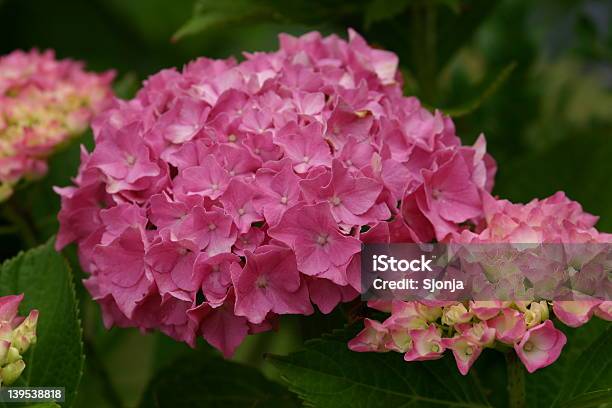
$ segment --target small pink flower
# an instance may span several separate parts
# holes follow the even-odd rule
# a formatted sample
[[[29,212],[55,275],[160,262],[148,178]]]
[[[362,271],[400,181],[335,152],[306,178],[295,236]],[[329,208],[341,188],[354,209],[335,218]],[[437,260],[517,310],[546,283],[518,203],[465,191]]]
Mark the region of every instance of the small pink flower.
[[[239,235],[235,240],[234,249],[234,253],[240,256],[245,256],[245,251],[253,252],[264,242],[265,238],[265,233],[260,229],[252,228],[247,232]]]
[[[327,202],[313,205],[292,207],[284,214],[279,224],[269,230],[270,236],[283,242],[294,249],[299,270],[307,275],[316,276],[324,274],[338,284],[347,285],[346,279],[341,268],[350,260],[352,256],[360,251],[361,247],[360,242],[355,238],[341,234],[338,230],[336,223],[333,219]]]
[[[363,38],[350,28],[349,33],[350,44],[354,49],[358,58],[371,65],[381,82],[386,85],[394,83],[399,61],[396,55],[388,51],[373,49],[369,47]]]
[[[19,295],[12,295],[0,297],[0,322],[12,322],[17,315],[19,306],[24,297],[23,293]]]
[[[473,324],[467,323],[456,324],[454,327],[460,334],[471,342],[481,347],[491,347],[496,337],[496,330],[488,325],[487,321],[481,321]]]
[[[226,214],[223,210],[217,207],[213,207],[208,210],[196,205],[189,213],[185,215],[179,227],[175,228],[171,236],[171,240],[175,241],[186,240],[194,244],[199,250],[204,252],[209,256],[230,252],[237,239],[237,230],[230,216]]]
[[[252,186],[233,178],[220,200],[223,204],[226,211],[231,217],[241,233],[246,233],[250,228],[252,223],[256,221],[262,221],[263,218],[257,209],[254,202],[255,192]]]
[[[478,343],[474,341],[472,337],[464,334],[450,338],[443,339],[443,343],[445,347],[451,349],[455,358],[456,363],[459,370],[462,375],[466,375],[471,367],[480,355],[482,351],[482,347]]]
[[[420,361],[433,360],[441,358],[445,349],[440,333],[440,331],[435,324],[431,324],[427,329],[422,329],[410,330],[409,334],[412,340],[412,347],[405,353],[404,358],[405,361]]]
[[[466,323],[472,320],[473,314],[469,311],[467,309],[463,303],[459,303],[447,306],[443,309],[442,318],[442,323],[450,326],[460,323]]]
[[[206,104],[200,101],[195,101],[189,98],[183,98],[178,100],[173,109],[161,116],[160,121],[161,128],[164,128],[164,138],[173,143],[180,144],[193,139],[202,128],[207,116],[210,111],[210,107]]]
[[[405,353],[412,348],[412,338],[408,329],[404,325],[397,323],[392,323],[388,324],[385,322],[385,326],[389,332],[387,341],[385,344],[386,349],[401,353]]]
[[[553,363],[559,356],[567,340],[566,336],[560,331],[554,327],[552,321],[546,320],[545,322],[528,330],[519,343],[515,344],[514,347],[520,359],[530,373],[547,366]]]
[[[219,198],[226,190],[230,179],[227,171],[220,166],[212,155],[209,155],[204,158],[201,166],[195,166],[184,169],[174,181],[175,188],[180,195],[199,195],[203,197],[207,197],[213,199]]]
[[[233,264],[231,271],[232,279],[236,293],[236,300],[235,311],[236,315],[246,317],[250,322],[258,324],[263,322],[268,313],[287,314],[291,313],[308,315],[313,312],[308,296],[307,287],[301,280],[292,252],[287,248],[269,245],[258,248],[254,253],[246,252],[246,266],[241,271],[237,264]]]
[[[354,338],[348,342],[348,346],[352,351],[361,352],[383,352],[387,351],[385,347],[385,339],[388,334],[388,329],[378,322],[374,320],[366,318],[364,321],[364,329]]]
[[[106,190],[110,195],[125,190],[144,190],[150,187],[153,179],[161,175],[162,171],[153,156],[151,149],[140,138],[132,136],[139,131],[137,126],[131,126],[110,134],[99,142],[98,147],[91,157],[90,166],[99,170],[106,179]]]
[[[99,297],[112,296],[121,312],[130,317],[139,302],[143,300],[150,292],[153,279],[147,271],[145,264],[145,243],[142,236],[142,231],[137,228],[128,228],[122,234],[109,244],[97,246],[93,252],[92,260],[101,271],[101,277],[90,277],[85,283],[98,286]]]
[[[598,306],[603,302],[599,300],[577,300],[573,301],[553,301],[553,312],[558,319],[565,324],[571,327],[578,327],[588,322]]]
[[[211,307],[208,303],[204,303],[195,308],[191,309],[187,312],[190,317],[200,322],[198,331],[213,346],[222,351],[223,355],[228,358],[233,355],[238,346],[240,345],[249,332],[249,326],[247,318],[234,315],[233,307],[234,293],[230,291],[224,304],[216,308]]]
[[[442,218],[448,221],[459,223],[479,215],[481,211],[481,202],[477,187],[470,178],[469,169],[461,156],[456,154],[435,171],[428,171],[424,173],[424,182],[426,198],[429,208],[436,212]]]
[[[290,161],[287,160],[282,163],[282,168],[276,173],[264,168],[258,172],[256,176],[256,184],[259,190],[256,195],[255,200],[255,205],[259,212],[263,214],[266,221],[270,226],[276,225],[286,210],[297,204],[300,197],[299,179],[292,169]]]
[[[595,309],[594,314],[600,318],[608,321],[612,321],[612,301],[604,301]]]
[[[488,320],[498,315],[502,308],[503,304],[501,301],[494,301],[470,301],[469,309],[478,319],[483,320]]]
[[[348,225],[364,225],[379,220],[367,213],[375,204],[382,190],[382,186],[374,180],[366,177],[357,177],[351,176],[339,160],[333,160],[331,173],[324,173],[314,179],[308,179],[301,182],[300,186],[307,199],[315,203],[323,201],[329,202],[332,213],[336,221]],[[382,212],[381,220],[389,218],[390,212]]]
[[[331,163],[331,156],[329,147],[322,138],[323,130],[321,126],[318,122],[314,122],[302,129],[298,128],[294,122],[279,131],[276,141],[284,150],[286,155],[292,160],[294,164],[293,168],[298,173],[305,173],[314,166],[325,165],[329,166]]]
[[[178,293],[183,292],[193,293],[197,288],[198,283],[194,275],[194,263],[198,256],[198,250],[195,244],[188,240],[173,241],[168,236],[160,238],[159,242],[153,243],[147,251],[145,258],[147,264],[151,269],[156,278],[157,285],[161,295],[170,293],[179,297],[186,296]]]
[[[495,329],[495,334],[497,339],[502,342],[511,345],[519,341],[524,335],[526,331],[526,324],[523,315],[519,312],[510,308],[503,308],[501,314],[487,321],[487,326]]]
[[[240,259],[235,255],[228,253],[223,253],[210,257],[204,254],[200,254],[194,265],[194,275],[195,279],[201,282],[200,284],[202,292],[206,298],[208,304],[215,308],[220,306],[225,302],[232,287],[231,268],[237,266]]]

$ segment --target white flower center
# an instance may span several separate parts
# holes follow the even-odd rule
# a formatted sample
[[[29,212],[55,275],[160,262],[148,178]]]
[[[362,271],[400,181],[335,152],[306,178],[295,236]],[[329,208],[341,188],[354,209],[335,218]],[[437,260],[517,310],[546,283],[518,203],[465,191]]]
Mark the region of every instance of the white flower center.
[[[256,279],[255,283],[258,288],[266,288],[268,283],[267,280],[267,278],[265,276],[261,275]]]
[[[317,244],[323,246],[328,243],[329,239],[329,238],[328,234],[319,234],[316,240]]]

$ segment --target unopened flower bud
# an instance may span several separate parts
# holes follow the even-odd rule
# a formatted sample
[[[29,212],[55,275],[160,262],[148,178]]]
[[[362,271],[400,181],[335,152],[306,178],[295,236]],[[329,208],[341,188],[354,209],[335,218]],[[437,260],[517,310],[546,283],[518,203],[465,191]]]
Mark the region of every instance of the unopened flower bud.
[[[442,323],[447,325],[452,326],[459,323],[465,323],[469,322],[472,318],[472,313],[470,313],[462,303],[461,303],[444,308],[442,316]]]
[[[0,381],[2,385],[9,385],[13,383],[17,379],[18,379],[21,374],[25,368],[25,364],[23,360],[19,360],[12,363],[6,365],[0,369]]]
[[[0,340],[0,365],[4,365],[7,360],[7,358],[11,345],[10,341],[4,340]]]
[[[525,321],[527,328],[533,327],[548,319],[549,315],[548,309],[547,305],[545,301],[539,302],[532,302],[528,309],[525,311],[524,315]]]
[[[13,331],[12,338],[12,346],[14,347],[22,354],[27,351],[31,344],[34,344],[36,341],[36,329],[38,317],[38,310],[33,310],[23,322]]]
[[[25,363],[21,355],[26,352],[30,346],[36,342],[36,329],[38,317],[38,310],[32,310],[26,318],[18,316],[18,309],[24,295],[8,296],[0,297],[0,385],[11,384],[18,378],[25,368]]]

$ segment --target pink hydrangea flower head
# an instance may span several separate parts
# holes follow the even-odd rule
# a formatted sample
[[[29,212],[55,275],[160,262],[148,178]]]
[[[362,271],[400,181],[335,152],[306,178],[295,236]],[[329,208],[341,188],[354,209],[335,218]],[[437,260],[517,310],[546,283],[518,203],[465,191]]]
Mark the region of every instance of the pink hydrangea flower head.
[[[484,221],[482,196],[491,190],[495,164],[485,151],[484,138],[472,146],[462,146],[451,120],[440,112],[428,112],[415,97],[404,97],[396,54],[372,48],[356,33],[350,30],[348,41],[334,35],[325,38],[316,32],[297,37],[281,34],[279,51],[245,54],[245,61],[199,58],[180,70],[166,69],[148,78],[132,101],[115,101],[92,122],[95,146],[91,154],[83,150],[80,169],[73,186],[56,189],[62,200],[57,248],[76,242],[82,268],[89,275],[84,284],[102,308],[105,324],[161,331],[192,346],[199,335],[229,356],[247,335],[272,328],[280,314],[311,314],[314,305],[327,314],[339,303],[355,299],[361,287],[359,255],[362,243],[446,240]],[[468,323],[474,316],[468,309],[444,313],[440,305],[414,304],[414,317],[400,312],[382,328],[373,323],[355,344],[355,349],[380,349],[391,339],[399,350],[408,350],[408,337],[400,330],[425,330],[441,317]]]
[[[58,147],[84,132],[88,128],[91,118],[109,105],[112,95],[110,84],[114,76],[112,72],[97,74],[84,71],[82,63],[69,60],[56,60],[53,51],[40,52],[33,50],[28,52],[15,51],[0,58],[0,194],[4,199],[11,194],[12,186],[24,178],[35,178],[44,175],[47,169],[46,160]]]
[[[578,268],[601,251],[594,245],[593,254],[574,249],[574,244],[599,244],[610,242],[610,234],[602,233],[593,228],[598,218],[584,212],[579,204],[558,193],[546,199],[517,204],[495,198],[490,193],[492,184],[489,178],[495,173],[494,163],[484,154],[484,139],[479,138],[472,149],[462,146],[439,153],[424,153],[433,146],[430,133],[419,136],[419,130],[430,129],[436,134],[445,130],[435,124],[435,115],[430,117],[420,114],[421,124],[412,128],[420,143],[409,146],[401,134],[391,128],[385,135],[396,149],[402,145],[402,153],[391,153],[392,160],[402,160],[404,155],[418,161],[418,173],[412,172],[401,197],[402,201],[393,221],[375,224],[371,229],[359,236],[363,242],[431,242],[487,244],[496,243],[529,244],[556,244],[566,259]],[[383,351],[403,352],[407,361],[439,358],[441,354],[427,354],[428,346],[452,350],[460,373],[466,375],[484,348],[513,348],[529,372],[552,364],[559,356],[566,341],[565,334],[553,327],[551,311],[564,324],[575,328],[587,323],[592,316],[612,321],[612,302],[585,295],[578,291],[581,282],[576,279],[576,289],[572,289],[572,300],[532,301],[529,297],[518,300],[425,301],[369,300],[367,306],[390,315],[382,324],[388,331]],[[370,177],[376,178],[385,157],[384,148],[373,162]],[[503,279],[507,271],[500,267],[498,277]],[[548,269],[540,267],[546,278],[550,278]],[[417,326],[433,322],[428,328]],[[442,127],[452,125],[442,121]],[[414,163],[405,164],[409,170]],[[310,183],[313,177],[302,183]]]

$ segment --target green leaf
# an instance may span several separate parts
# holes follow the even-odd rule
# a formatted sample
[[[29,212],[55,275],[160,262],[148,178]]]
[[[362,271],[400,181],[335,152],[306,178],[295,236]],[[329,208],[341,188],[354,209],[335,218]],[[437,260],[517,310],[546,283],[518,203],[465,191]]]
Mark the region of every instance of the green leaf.
[[[229,407],[260,407],[295,408],[299,406],[293,395],[278,384],[268,380],[258,371],[251,367],[224,360],[214,355],[204,355],[204,353],[191,353],[191,356],[183,357],[172,364],[160,370],[147,389],[141,407],[175,408],[188,407],[224,408]]]
[[[438,65],[441,69],[448,63],[459,49],[467,44],[474,34],[482,24],[493,11],[499,2],[487,0],[463,0],[455,8],[445,7],[440,9],[437,17],[436,28],[436,36],[439,40],[436,48]]]
[[[561,408],[606,408],[612,406],[612,388],[603,390],[586,393],[565,402],[558,406]]]
[[[345,34],[347,27],[353,26],[357,28],[365,21],[363,15],[368,0],[355,0],[348,2],[341,0],[299,0],[295,1],[277,0],[241,0],[231,1],[199,0],[196,4],[192,18],[175,33],[172,40],[177,40],[189,35],[195,34],[203,31],[235,24],[274,22],[289,22],[317,27],[335,24]]]
[[[598,352],[592,347],[597,343],[597,339],[609,339],[610,332],[605,332],[610,323],[594,318],[588,323],[578,328],[571,328],[559,323],[554,325],[567,335],[567,343],[563,349],[560,358],[549,366],[541,369],[532,374],[526,374],[526,389],[528,406],[541,407],[550,407],[557,403],[573,398],[576,394],[567,394],[561,399],[560,394],[572,388],[577,379],[577,372],[582,361],[592,355],[596,356],[598,362],[602,367],[606,367],[606,360],[610,360],[610,351],[607,356],[594,354]],[[609,376],[604,375],[601,389],[608,388],[611,383]],[[589,374],[585,379],[596,379]],[[592,390],[579,390],[583,392]]]
[[[406,10],[412,1],[413,0],[373,0],[366,6],[364,17],[364,25],[366,29],[374,23],[386,20],[393,18],[402,13]]]
[[[198,33],[212,28],[225,26],[231,24],[240,24],[261,19],[273,19],[274,11],[270,8],[263,4],[248,0],[221,1],[211,0],[201,0],[195,3],[194,14],[172,37],[174,42],[186,36]]]
[[[118,98],[125,99],[130,99],[134,97],[138,90],[141,84],[136,73],[132,71],[126,73],[120,78],[116,80],[113,86],[114,93]]]
[[[320,408],[348,408],[405,407],[409,406],[424,407],[490,407],[478,383],[472,375],[464,377],[459,374],[451,355],[436,361],[406,363],[399,353],[358,353],[348,350],[347,341],[351,336],[346,331],[307,342],[302,350],[286,356],[268,355],[268,360],[278,369],[293,391],[308,404]]]
[[[502,68],[498,74],[494,76],[492,80],[485,85],[483,91],[477,96],[457,107],[445,108],[443,110],[444,112],[452,117],[459,117],[467,115],[473,112],[481,106],[484,102],[498,91],[506,82],[516,67],[517,66],[516,62],[512,62]]]
[[[53,249],[53,239],[46,244],[24,253],[3,264],[0,270],[0,295],[4,295],[24,293],[24,298],[19,310],[23,315],[35,308],[40,312],[37,331],[37,343],[23,356],[27,367],[15,386],[35,386],[66,387],[66,399],[65,406],[70,406],[76,394],[83,368],[84,359],[80,324],[71,271],[65,259]]]
[[[560,406],[565,406],[570,401],[595,400],[606,395],[610,396],[610,387],[612,384],[612,342],[610,341],[612,334],[612,327],[608,324],[607,330],[600,335],[581,355],[577,357],[571,367],[566,373],[565,380],[558,394],[555,402],[560,404]],[[606,402],[611,403],[612,399],[608,398]]]

